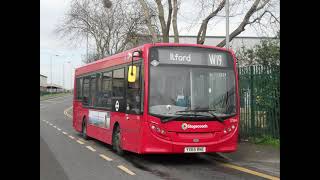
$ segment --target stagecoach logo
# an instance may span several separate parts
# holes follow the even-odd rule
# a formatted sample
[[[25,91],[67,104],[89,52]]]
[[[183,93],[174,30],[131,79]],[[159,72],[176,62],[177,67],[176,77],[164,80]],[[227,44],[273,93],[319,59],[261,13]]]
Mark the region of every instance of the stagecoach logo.
[[[201,125],[193,125],[185,123],[183,123],[181,127],[182,127],[183,130],[185,130],[189,128],[193,129],[204,128],[208,128],[208,125],[207,124]]]
[[[119,103],[120,102],[116,101],[115,106],[116,111],[120,110],[119,109]]]
[[[185,123],[182,124],[182,129],[185,130],[187,129],[187,124]]]

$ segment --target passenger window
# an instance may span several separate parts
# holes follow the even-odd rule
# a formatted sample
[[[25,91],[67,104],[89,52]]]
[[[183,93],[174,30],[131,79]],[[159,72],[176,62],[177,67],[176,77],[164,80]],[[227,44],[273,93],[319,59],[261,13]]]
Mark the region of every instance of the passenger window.
[[[124,68],[122,68],[120,69],[114,70],[113,73],[113,97],[119,98],[123,98],[124,96],[124,79],[125,75],[124,72]]]
[[[90,80],[89,77],[85,77],[83,81],[83,105],[89,105],[88,102],[89,98],[88,100],[89,96],[89,84]]]
[[[76,93],[77,97],[76,99],[78,100],[82,100],[82,90],[83,78],[77,78],[76,81],[76,91],[77,89]]]
[[[94,75],[92,75],[90,79],[90,93],[89,104],[88,102],[89,106],[93,106],[93,105],[95,102],[96,86],[96,76]]]
[[[112,91],[113,95],[112,100],[112,110],[118,112],[125,112],[125,97],[124,99],[125,93],[125,73],[124,68],[122,68],[113,71],[112,86]]]
[[[102,73],[101,78],[101,87],[99,92],[98,90],[97,97],[97,107],[102,107],[111,108],[112,102],[112,71],[108,72]]]

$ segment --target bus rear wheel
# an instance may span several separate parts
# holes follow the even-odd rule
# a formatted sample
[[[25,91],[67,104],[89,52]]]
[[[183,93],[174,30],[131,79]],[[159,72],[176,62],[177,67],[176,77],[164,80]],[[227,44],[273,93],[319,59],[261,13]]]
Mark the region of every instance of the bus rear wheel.
[[[121,136],[120,127],[118,126],[116,126],[113,133],[112,141],[112,145],[114,152],[115,150],[118,155],[123,155],[124,153],[124,152],[121,147]]]
[[[83,139],[88,140],[89,138],[87,135],[87,125],[86,120],[84,117],[82,124],[82,135]]]

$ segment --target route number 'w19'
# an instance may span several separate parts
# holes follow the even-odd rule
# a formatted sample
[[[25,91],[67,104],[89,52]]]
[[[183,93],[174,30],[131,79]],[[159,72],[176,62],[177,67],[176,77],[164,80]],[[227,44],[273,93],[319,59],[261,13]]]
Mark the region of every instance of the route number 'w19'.
[[[218,54],[209,54],[209,59],[210,65],[220,66],[224,65],[222,63],[222,56]]]

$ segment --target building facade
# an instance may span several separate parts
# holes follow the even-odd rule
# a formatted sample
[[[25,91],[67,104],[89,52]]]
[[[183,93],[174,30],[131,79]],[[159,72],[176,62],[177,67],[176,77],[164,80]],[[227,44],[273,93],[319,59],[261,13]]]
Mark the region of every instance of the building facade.
[[[242,47],[251,48],[261,43],[262,40],[273,40],[276,38],[268,37],[248,37],[242,36],[244,37],[239,36],[241,37],[236,37],[232,39],[229,44],[231,49],[235,52],[236,52]],[[222,41],[225,39],[225,36],[206,36],[205,42],[204,45],[216,46]],[[194,44],[198,43],[197,42],[197,36],[179,36],[179,43]],[[145,44],[146,43],[151,43],[151,37],[149,36],[139,36],[134,47]],[[174,42],[174,37],[170,35],[169,40],[170,42]]]
[[[41,92],[46,91],[47,87],[47,76],[40,74],[40,90]]]

